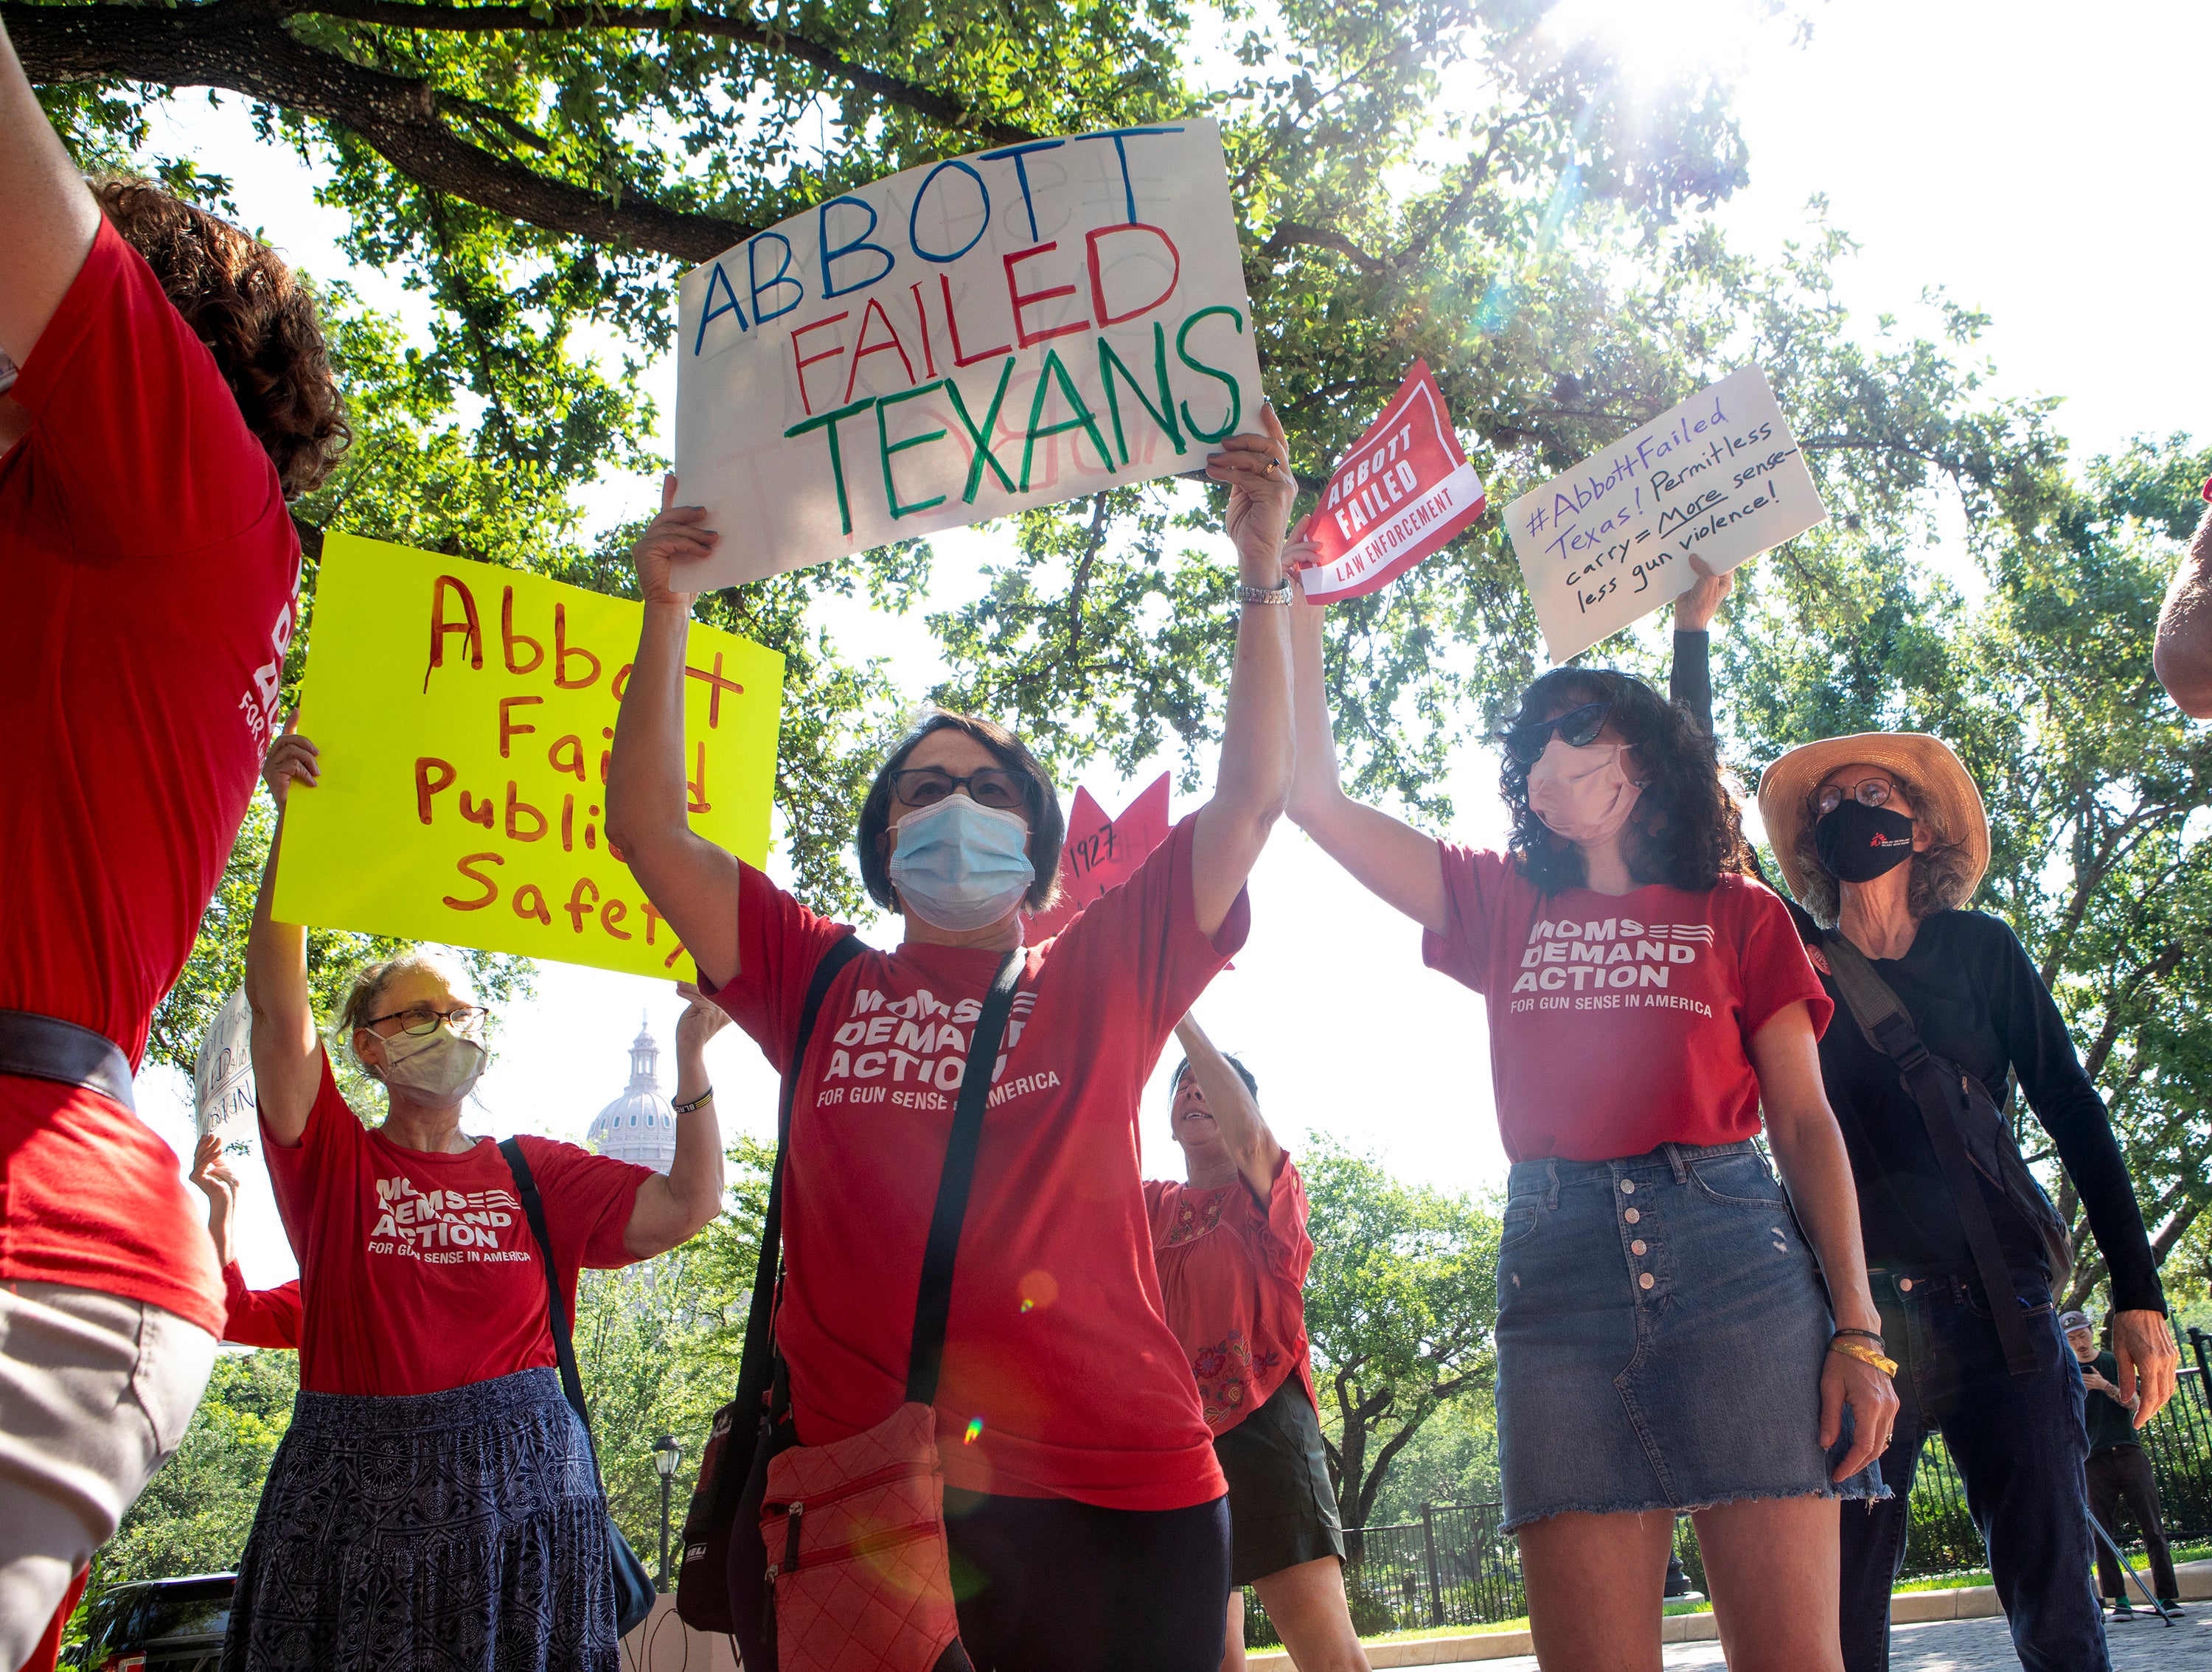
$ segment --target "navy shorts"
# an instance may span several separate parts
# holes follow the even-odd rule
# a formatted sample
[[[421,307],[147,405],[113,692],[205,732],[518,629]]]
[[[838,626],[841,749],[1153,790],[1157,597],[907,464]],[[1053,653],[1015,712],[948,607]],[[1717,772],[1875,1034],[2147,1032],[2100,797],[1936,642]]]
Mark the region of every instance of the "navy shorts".
[[[1498,1407],[1505,1530],[1558,1513],[1697,1510],[1737,1499],[1794,1496],[1886,1497],[1875,1464],[1838,1486],[1828,1477],[1849,1445],[1850,1425],[1828,1452],[1819,1445],[1820,1383],[1832,1328],[1826,1292],[1778,1181],[1754,1144],[1665,1146],[1644,1156],[1594,1162],[1526,1160],[1511,1167],[1498,1256]]]

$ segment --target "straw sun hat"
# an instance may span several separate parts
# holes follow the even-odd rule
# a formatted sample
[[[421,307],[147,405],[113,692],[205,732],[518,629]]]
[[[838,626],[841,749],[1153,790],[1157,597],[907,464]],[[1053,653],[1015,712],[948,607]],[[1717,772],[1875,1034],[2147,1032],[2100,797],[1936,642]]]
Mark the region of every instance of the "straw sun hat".
[[[1810,819],[1809,804],[1815,788],[1838,767],[1862,763],[1904,775],[1920,791],[1915,816],[1930,820],[1960,846],[1969,863],[1969,883],[1959,903],[1970,897],[1989,866],[1990,843],[1984,807],[1975,782],[1949,747],[1936,737],[1922,733],[1868,733],[1825,739],[1793,749],[1773,762],[1761,777],[1757,800],[1768,838],[1793,894],[1802,900],[1807,896],[1806,868],[1799,855],[1800,842]]]

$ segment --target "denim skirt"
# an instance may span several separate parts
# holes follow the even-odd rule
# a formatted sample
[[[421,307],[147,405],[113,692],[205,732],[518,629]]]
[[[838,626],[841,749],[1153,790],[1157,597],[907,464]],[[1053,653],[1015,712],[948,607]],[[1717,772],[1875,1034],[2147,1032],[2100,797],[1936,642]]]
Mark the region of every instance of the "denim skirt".
[[[606,1515],[586,1436],[551,1368],[533,1369],[435,1394],[392,1397],[302,1392],[273,1462],[240,1567],[222,1664],[224,1672],[618,1672],[619,1652]]]
[[[1748,1141],[1711,1147],[1668,1144],[1644,1156],[1594,1162],[1526,1160],[1511,1167],[1498,1258],[1498,1409],[1505,1530],[1563,1511],[1692,1511],[1740,1499],[1796,1496],[1886,1497],[1875,1464],[1838,1485],[1828,1477],[1848,1448],[1850,1421],[1828,1453],[1819,1445],[1820,1383],[1832,1327],[1826,1293],[1778,1182],[1760,1152]]]

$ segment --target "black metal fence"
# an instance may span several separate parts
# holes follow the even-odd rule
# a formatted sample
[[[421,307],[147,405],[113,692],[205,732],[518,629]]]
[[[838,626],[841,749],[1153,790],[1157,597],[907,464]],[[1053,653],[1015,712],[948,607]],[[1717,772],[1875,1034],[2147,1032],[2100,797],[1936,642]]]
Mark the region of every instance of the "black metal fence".
[[[1525,1615],[1527,1606],[1516,1541],[1498,1530],[1502,1506],[1493,1503],[1424,1506],[1420,1520],[1347,1530],[1346,1583],[1355,1627],[1363,1634],[1490,1623]],[[2187,1332],[2193,1364],[2182,1371],[2175,1399],[2142,1434],[2158,1481],[2168,1535],[2178,1541],[2212,1537],[2212,1336],[2193,1328]],[[1968,1511],[1958,1474],[1940,1438],[1931,1438],[1923,1453],[1910,1501],[1911,1528],[1903,1577],[1920,1579],[1985,1568],[1984,1544]],[[1694,1588],[1705,1591],[1704,1566],[1690,1522],[1676,1525],[1677,1552]],[[1278,1640],[1255,1596],[1247,1591],[1247,1642],[1257,1646]]]

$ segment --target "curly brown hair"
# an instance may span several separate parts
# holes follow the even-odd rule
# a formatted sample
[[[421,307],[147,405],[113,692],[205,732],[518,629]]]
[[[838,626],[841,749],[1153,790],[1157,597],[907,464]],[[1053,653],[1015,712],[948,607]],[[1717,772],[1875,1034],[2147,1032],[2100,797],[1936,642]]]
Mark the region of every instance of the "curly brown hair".
[[[1930,846],[1911,855],[1906,909],[1915,922],[1961,905],[1976,879],[1973,858],[1960,838],[1942,819],[1940,804],[1916,781],[1892,768],[1882,770],[1915,813],[1914,822],[1930,830]],[[1819,784],[1808,795],[1794,854],[1802,885],[1796,890],[1800,903],[1823,927],[1835,927],[1839,917],[1840,886],[1819,857],[1815,832],[1820,816],[1818,806]]]
[[[1504,731],[1557,716],[1589,702],[1607,702],[1610,722],[1631,749],[1645,780],[1622,846],[1631,874],[1638,884],[1662,883],[1689,891],[1710,891],[1723,873],[1751,873],[1753,855],[1742,833],[1740,812],[1718,766],[1712,742],[1686,714],[1638,678],[1613,670],[1567,667],[1547,672],[1529,686]],[[1504,752],[1500,787],[1514,821],[1509,845],[1527,876],[1547,896],[1587,883],[1586,866],[1580,848],[1552,831],[1528,806],[1528,769]]]
[[[142,179],[112,178],[93,185],[100,207],[121,236],[147,261],[173,305],[213,356],[251,430],[273,461],[287,500],[313,490],[331,470],[350,435],[312,297],[271,250],[245,232]]]

